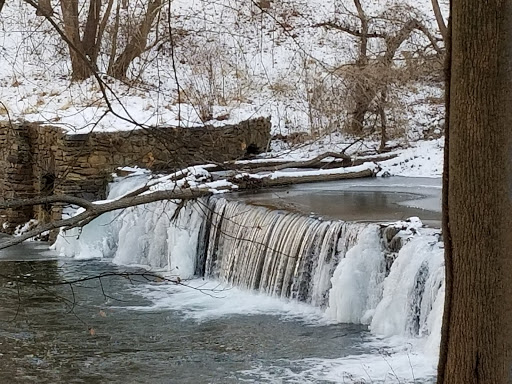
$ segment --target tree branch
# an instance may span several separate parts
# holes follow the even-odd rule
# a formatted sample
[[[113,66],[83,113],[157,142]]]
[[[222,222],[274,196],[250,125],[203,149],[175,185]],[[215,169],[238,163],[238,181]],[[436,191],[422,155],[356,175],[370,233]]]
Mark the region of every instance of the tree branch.
[[[448,30],[441,11],[438,0],[431,0],[434,13],[438,27],[440,31],[442,37],[445,42],[447,41]]]
[[[375,38],[385,38],[387,35],[383,33],[369,32],[367,33],[341,25],[331,21],[326,22],[318,23],[311,25],[314,27],[324,27],[330,29],[338,30],[349,34],[355,37],[362,38],[360,37]]]
[[[163,191],[159,191],[139,196],[131,197],[125,197],[118,200],[96,203],[84,203],[83,199],[75,198],[71,196],[54,196],[47,198],[54,203],[60,202],[69,203],[73,201],[73,203],[80,202],[85,211],[71,218],[63,219],[48,223],[27,232],[20,236],[12,238],[7,241],[0,243],[0,249],[4,249],[39,235],[45,232],[60,228],[70,229],[76,227],[82,226],[94,219],[105,213],[116,210],[163,200],[189,200],[213,194],[210,191],[198,189],[185,189],[187,190],[175,191],[171,190]],[[22,204],[18,201],[16,206],[40,204],[45,198],[29,200],[32,204]],[[4,203],[4,207],[10,203]]]
[[[52,195],[54,196],[40,197],[32,199],[24,199],[8,201],[0,201],[0,209],[10,209],[17,208],[25,206],[30,206],[47,204],[60,203],[64,203],[76,205],[82,207],[86,209],[91,209],[94,205],[90,201],[80,198],[72,196],[64,195]]]

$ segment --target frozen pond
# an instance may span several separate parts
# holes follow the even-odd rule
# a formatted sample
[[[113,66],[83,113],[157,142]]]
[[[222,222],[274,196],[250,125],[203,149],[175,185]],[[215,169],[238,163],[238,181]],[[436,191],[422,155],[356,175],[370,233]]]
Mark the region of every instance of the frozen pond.
[[[405,219],[412,216],[419,216],[424,223],[439,228],[441,217],[441,178],[411,178],[397,177],[383,178],[379,177],[351,180],[345,180],[320,183],[302,184],[262,191],[237,194],[245,201],[252,204],[296,211],[332,219],[341,219],[347,221],[393,221]]]

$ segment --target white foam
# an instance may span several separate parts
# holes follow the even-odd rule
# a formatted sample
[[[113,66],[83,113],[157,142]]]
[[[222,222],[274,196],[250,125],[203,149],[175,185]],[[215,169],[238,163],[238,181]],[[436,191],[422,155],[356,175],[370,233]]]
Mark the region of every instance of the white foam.
[[[144,307],[131,307],[137,310],[174,310],[179,311],[187,318],[199,321],[204,321],[236,315],[272,315],[284,320],[290,319],[302,321],[312,325],[329,324],[330,322],[325,316],[321,309],[292,300],[273,297],[252,291],[247,291],[239,288],[221,284],[212,280],[195,279],[185,282],[187,286],[168,284],[142,286],[134,288],[137,293],[151,301],[152,305]]]

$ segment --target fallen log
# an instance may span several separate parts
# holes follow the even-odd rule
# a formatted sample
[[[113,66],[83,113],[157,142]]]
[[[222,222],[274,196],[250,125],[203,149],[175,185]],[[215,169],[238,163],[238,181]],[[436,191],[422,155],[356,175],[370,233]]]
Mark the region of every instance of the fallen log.
[[[333,152],[327,152],[314,158],[306,160],[270,159],[247,160],[231,162],[227,162],[222,164],[211,165],[208,171],[213,172],[223,171],[246,172],[254,173],[263,172],[273,172],[285,169],[293,168],[300,169],[305,168],[330,169],[344,167],[349,167],[363,164],[366,162],[376,162],[388,160],[397,157],[399,154],[381,154],[352,158],[347,155]],[[331,160],[327,159],[330,157],[334,158]]]
[[[230,182],[238,186],[239,190],[247,190],[295,184],[328,181],[361,178],[374,177],[380,169],[377,164],[368,162],[355,167],[296,172],[275,172],[268,175],[244,174],[238,175],[229,179]]]
[[[146,185],[115,200],[109,201],[90,202],[84,199],[65,195],[56,195],[31,199],[13,200],[6,200],[0,201],[0,209],[13,209],[25,206],[32,206],[44,204],[71,204],[79,206],[83,209],[72,217],[45,223],[19,236],[0,243],[0,250],[40,235],[45,232],[63,228],[68,229],[76,227],[82,227],[101,215],[108,212],[163,200],[191,200],[210,195],[215,192],[212,185],[205,184],[192,187],[186,182],[180,183],[182,175],[188,175],[190,170],[161,177],[160,181],[166,182],[172,180],[175,184],[172,190],[150,190],[158,185],[158,180],[152,180]],[[226,185],[216,185],[216,190],[234,189],[238,191],[289,185],[294,184],[371,177],[375,176],[380,169],[376,163],[367,162],[361,165],[353,167],[341,167],[334,169],[326,169],[291,172],[277,171],[266,175],[245,173],[239,174],[228,179]]]

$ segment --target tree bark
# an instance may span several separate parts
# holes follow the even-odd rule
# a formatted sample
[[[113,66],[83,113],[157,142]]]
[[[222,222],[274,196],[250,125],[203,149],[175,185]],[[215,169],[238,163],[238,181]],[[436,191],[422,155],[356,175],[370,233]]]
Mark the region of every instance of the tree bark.
[[[439,1],[437,0],[431,0],[434,13],[439,30],[444,42],[445,40],[446,43],[448,34],[446,25],[439,5]]]
[[[443,207],[446,271],[446,296],[437,383],[444,384],[459,384],[507,383],[510,378],[510,309],[512,277],[510,255],[512,248],[511,170],[512,82],[511,48],[512,24],[510,1],[498,0],[451,0],[451,39],[450,80],[447,98],[447,110],[449,126],[445,147],[446,155]]]
[[[64,24],[64,31],[67,37],[75,47],[69,47],[70,57],[72,68],[72,73],[71,77],[73,81],[77,81],[84,80],[92,76],[92,70],[90,66],[88,66],[84,59],[77,51],[85,54],[84,46],[80,34],[78,4],[78,0],[69,0],[65,1],[61,1],[61,7]]]
[[[109,75],[117,79],[125,79],[129,66],[133,60],[141,55],[146,50],[148,37],[155,19],[163,3],[163,0],[151,0],[143,19],[134,33],[131,37],[129,42],[120,56],[116,59],[109,72]]]
[[[53,13],[53,8],[51,4],[51,0],[39,0],[38,2],[38,6],[39,6],[36,11],[36,15],[39,16],[52,15]]]
[[[87,15],[87,19],[83,35],[82,42],[85,55],[90,58],[92,63],[96,64],[99,50],[100,48],[97,42],[98,32],[100,21],[101,0],[89,0],[89,7]]]

